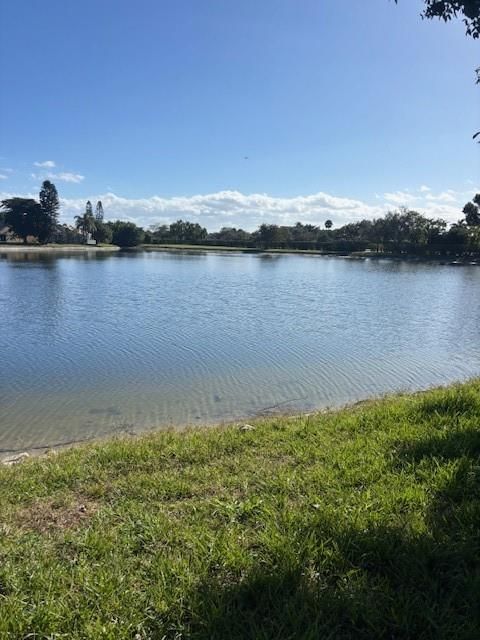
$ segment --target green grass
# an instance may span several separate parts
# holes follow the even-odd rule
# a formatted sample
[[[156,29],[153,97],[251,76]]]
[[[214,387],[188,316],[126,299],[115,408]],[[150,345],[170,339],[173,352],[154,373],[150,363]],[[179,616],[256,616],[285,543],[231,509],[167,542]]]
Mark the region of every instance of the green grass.
[[[0,638],[157,639],[373,639],[479,639],[480,631],[480,380],[468,384],[368,403],[337,412],[299,417],[268,418],[255,423],[254,431],[230,427],[162,433],[77,448],[0,470]]]

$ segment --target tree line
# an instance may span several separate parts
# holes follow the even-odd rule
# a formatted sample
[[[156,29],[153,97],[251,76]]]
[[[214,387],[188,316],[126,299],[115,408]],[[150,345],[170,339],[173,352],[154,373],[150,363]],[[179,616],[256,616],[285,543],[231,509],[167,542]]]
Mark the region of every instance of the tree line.
[[[298,222],[292,226],[269,224],[262,224],[253,233],[234,227],[224,227],[218,232],[209,233],[197,223],[186,222],[179,220],[170,225],[153,225],[145,234],[145,242],[153,244],[209,245],[267,249],[313,250],[336,253],[358,252],[367,250],[385,253],[432,256],[441,255],[453,255],[457,256],[480,255],[480,193],[463,208],[464,217],[448,228],[446,220],[429,218],[416,211],[403,208],[373,220],[365,219],[333,229],[333,221],[327,220],[322,226]]]
[[[35,237],[41,244],[49,241],[57,227],[60,204],[57,190],[54,184],[47,180],[42,185],[39,195],[39,200],[15,197],[1,201],[0,223],[7,225],[15,235],[20,238],[26,243],[29,236]]]
[[[72,244],[85,243],[91,238],[100,244],[113,244],[125,247],[136,246],[144,242],[144,230],[133,223],[119,220],[105,222],[102,201],[97,202],[94,214],[92,203],[87,201],[84,214],[75,216],[75,225],[59,224],[59,219],[60,202],[57,189],[51,181],[47,180],[42,183],[38,200],[27,198],[16,197],[2,200],[0,204],[0,225],[7,225],[14,237],[18,238],[26,244],[30,241],[41,243]]]
[[[25,242],[34,238],[39,243],[53,242],[61,244],[84,243],[91,238],[101,244],[113,244],[124,247],[131,247],[143,244],[226,246],[242,248],[312,250],[336,253],[371,251],[382,253],[433,256],[447,255],[462,256],[480,256],[480,193],[463,207],[463,218],[449,227],[443,219],[429,218],[416,211],[404,207],[373,220],[365,219],[335,228],[332,220],[328,219],[321,225],[298,223],[291,225],[261,224],[253,233],[234,227],[224,227],[218,231],[210,233],[198,223],[178,220],[170,224],[156,224],[145,230],[134,223],[119,220],[105,221],[102,201],[98,201],[94,210],[91,202],[87,201],[84,214],[75,216],[75,225],[60,224],[58,220],[60,205],[57,189],[53,183],[47,180],[42,185],[38,199],[14,198],[2,200],[0,210],[0,222],[9,226],[13,234]]]
[[[84,214],[75,216],[75,224],[76,228],[81,234],[84,241],[90,236],[99,244],[113,244],[124,247],[131,247],[139,245],[143,243],[145,234],[143,229],[134,223],[119,220],[104,222],[104,213],[102,201],[97,202],[94,215],[92,203],[88,200],[86,206]]]

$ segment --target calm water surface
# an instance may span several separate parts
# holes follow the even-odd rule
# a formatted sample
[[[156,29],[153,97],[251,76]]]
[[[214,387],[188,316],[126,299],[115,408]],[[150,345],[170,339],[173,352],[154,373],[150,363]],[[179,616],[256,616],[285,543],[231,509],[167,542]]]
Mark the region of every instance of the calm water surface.
[[[282,410],[303,410],[337,405],[394,390],[418,389],[480,374],[480,268],[414,264],[369,260],[361,261],[310,256],[174,253],[160,252],[66,255],[2,254],[0,249],[0,452],[66,443],[109,433],[132,432],[168,425],[215,422]]]

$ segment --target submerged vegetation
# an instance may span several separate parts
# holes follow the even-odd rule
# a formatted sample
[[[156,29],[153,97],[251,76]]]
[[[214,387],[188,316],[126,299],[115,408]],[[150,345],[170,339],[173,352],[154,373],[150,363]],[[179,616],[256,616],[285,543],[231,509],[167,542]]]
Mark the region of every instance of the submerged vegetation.
[[[342,411],[298,417],[271,417],[246,426],[160,433],[77,448],[0,470],[0,638],[144,639],[149,638],[359,639],[363,638],[472,639],[480,636],[480,551],[480,381],[363,404]]]

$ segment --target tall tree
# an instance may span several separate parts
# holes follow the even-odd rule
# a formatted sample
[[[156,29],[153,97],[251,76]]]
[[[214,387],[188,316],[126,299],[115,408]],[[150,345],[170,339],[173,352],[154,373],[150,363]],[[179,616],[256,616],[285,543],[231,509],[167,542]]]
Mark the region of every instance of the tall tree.
[[[332,220],[329,219],[325,221],[325,227],[328,231],[329,230],[332,228],[333,224]]]
[[[86,203],[85,212],[83,215],[79,215],[75,216],[75,220],[76,228],[81,232],[86,242],[90,233],[92,236],[95,232],[97,227],[96,220],[93,214],[93,208],[91,202],[88,200]]]
[[[103,222],[104,218],[104,214],[102,202],[99,200],[96,205],[95,212],[95,218],[97,222]]]
[[[43,242],[47,241],[57,227],[60,204],[57,190],[54,184],[48,180],[45,180],[42,185],[39,195],[39,200],[42,211],[44,215],[44,224],[39,234],[39,240]]]
[[[35,199],[16,198],[6,199],[1,202],[1,206],[4,211],[4,216],[5,222],[11,229],[14,234],[22,239],[26,244],[28,236],[40,237],[47,224],[45,214],[40,204]]]
[[[79,215],[75,216],[75,224],[77,229],[81,232],[83,237],[85,241],[88,239],[88,235],[94,233],[96,229],[96,224],[95,219],[91,213],[89,214],[87,210],[83,215]]]

